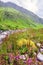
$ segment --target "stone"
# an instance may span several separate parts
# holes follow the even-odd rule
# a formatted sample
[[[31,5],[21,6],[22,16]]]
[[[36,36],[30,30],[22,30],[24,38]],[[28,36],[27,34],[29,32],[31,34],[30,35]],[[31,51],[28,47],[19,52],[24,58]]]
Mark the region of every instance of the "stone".
[[[37,59],[43,62],[43,54],[42,54],[39,52],[37,56]]]
[[[37,43],[37,46],[40,47],[42,45],[39,43]]]
[[[40,52],[43,52],[43,49],[41,47]]]

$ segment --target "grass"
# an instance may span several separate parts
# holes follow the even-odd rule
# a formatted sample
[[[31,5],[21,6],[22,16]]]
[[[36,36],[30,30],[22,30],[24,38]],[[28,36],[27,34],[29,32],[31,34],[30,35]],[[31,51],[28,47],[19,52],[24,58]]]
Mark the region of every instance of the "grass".
[[[30,58],[32,59],[32,63],[31,63],[33,65],[32,63],[34,63],[34,65],[39,63],[39,65],[42,65],[43,64],[42,62],[40,62],[38,60],[36,60],[36,56],[34,55],[34,51],[36,53],[38,52],[39,48],[36,46],[37,42],[43,43],[43,32],[42,32],[43,31],[43,29],[41,30],[39,29],[39,30],[35,30],[35,29],[29,29],[26,32],[22,32],[22,31],[17,33],[13,33],[13,34],[11,34],[10,36],[8,36],[3,40],[3,43],[0,45],[0,62],[3,62],[1,64],[3,64],[3,65],[6,64],[7,65],[8,64],[8,65],[14,65],[15,63],[14,63],[15,60],[17,62],[17,65],[19,64],[19,65],[28,65],[29,63],[28,64],[23,62],[24,60],[23,59],[15,59],[18,58],[18,54],[19,56],[24,55],[25,56],[26,53],[28,56],[27,56],[25,61],[26,61]],[[13,58],[16,57],[16,58]],[[14,64],[11,63],[14,63]],[[1,59],[3,59],[1,60]],[[33,61],[33,60],[35,60]],[[9,62],[9,61],[11,61]],[[41,34],[42,33],[42,34]],[[4,60],[4,61],[3,61]],[[37,62],[36,61],[37,61]],[[35,63],[34,62],[35,62]],[[41,63],[42,63],[42,64]]]
[[[8,8],[0,7],[0,30],[4,30],[17,29],[29,28],[40,29],[38,28],[43,28],[43,25],[38,23],[36,23],[30,18],[26,15],[21,13],[21,12],[18,11],[12,8]]]
[[[26,32],[21,32],[23,31],[16,33],[14,33],[9,36],[8,36],[4,39],[2,44],[0,46],[0,60],[1,64],[6,65],[4,64],[8,65],[6,64],[11,65],[15,65],[16,62],[17,64],[18,65],[28,65],[30,63],[27,64],[28,59],[32,58],[30,59],[32,60],[31,65],[35,64],[33,65],[37,64],[42,65],[43,63],[43,62],[41,62],[35,59],[37,59],[36,55],[34,55],[34,51],[37,55],[37,53],[39,49],[36,44],[37,44],[37,42],[43,43],[43,29],[39,29],[39,30],[34,29],[30,28],[32,29],[29,28]],[[26,59],[26,60],[20,59],[18,58],[18,54],[19,56],[24,55],[24,57],[26,53],[27,54]],[[23,62],[26,61],[26,63]],[[42,33],[42,34],[41,35],[41,33]],[[37,61],[37,62],[36,63],[36,61]]]
[[[23,43],[27,44],[29,41],[30,40],[31,40],[30,43],[32,42],[34,47],[35,46],[38,42],[42,42],[43,44],[43,34],[42,30],[41,32],[39,28],[39,30],[32,29],[27,30],[29,31],[24,32],[20,31],[22,32],[15,33],[5,38],[3,42],[0,46],[1,46],[0,51],[0,53],[7,53],[7,47],[9,50],[10,44],[12,46],[13,44],[14,48],[16,47],[17,48],[16,44],[19,44],[19,46],[25,44]],[[42,31],[42,35],[41,33]],[[34,44],[35,44],[35,45],[34,46]],[[19,47],[18,46],[18,48],[19,48]],[[34,49],[35,49],[36,48],[34,48]],[[15,49],[15,51],[16,51],[16,50]],[[11,50],[11,52],[12,52],[12,51]],[[14,51],[13,50],[13,52],[14,52]]]
[[[16,29],[20,29],[28,28],[28,30],[24,32],[22,32],[22,29],[21,32],[14,33],[9,36],[7,36],[4,40],[3,38],[3,42],[4,43],[0,44],[0,61],[1,65],[28,65],[29,63],[27,61],[31,58],[31,62],[32,60],[31,65],[35,64],[34,65],[39,63],[39,65],[42,65],[41,62],[37,61],[36,63],[36,58],[35,60],[36,56],[34,54],[35,51],[37,54],[38,50],[38,47],[36,45],[38,42],[43,43],[43,25],[38,23],[36,23],[30,18],[24,14],[23,14],[20,12],[12,8],[6,8],[0,7],[0,30],[10,30],[10,29],[12,30]],[[21,60],[22,59],[18,59],[18,60],[13,57],[17,57],[19,53],[20,56],[23,55],[25,56],[25,54],[29,55],[27,56],[25,62],[26,60],[26,63],[25,64],[23,59]]]

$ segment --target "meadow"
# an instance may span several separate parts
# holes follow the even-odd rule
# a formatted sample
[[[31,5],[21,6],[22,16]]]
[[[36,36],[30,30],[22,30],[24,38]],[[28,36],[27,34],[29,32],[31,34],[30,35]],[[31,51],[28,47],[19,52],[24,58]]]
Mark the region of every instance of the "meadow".
[[[4,42],[0,43],[0,65],[43,65],[43,62],[41,62],[37,59],[37,55],[39,48],[38,46],[37,48],[37,43],[40,43],[42,46],[43,42],[43,24],[39,23],[37,23],[34,21],[32,20],[34,19],[32,19],[28,16],[27,15],[20,12],[12,8],[8,8],[0,7],[0,30],[4,31],[9,30],[22,30],[18,32],[8,35],[2,40]],[[26,29],[26,31],[24,31],[26,32],[22,31],[23,28],[23,30]]]
[[[22,29],[20,32],[11,34],[11,35],[6,37],[3,41],[3,42],[0,46],[0,61],[1,65],[37,65],[35,64],[39,65],[43,65],[43,62],[38,61],[37,59],[37,55],[39,48],[38,46],[37,48],[37,43],[43,44],[43,29],[36,30],[34,29],[30,29],[30,27],[27,31],[23,32],[22,33]],[[36,54],[35,55],[35,53],[36,53]]]
[[[32,19],[28,16],[27,15],[16,10],[12,8],[10,8],[6,7],[8,8],[0,7],[0,30],[12,30],[17,29],[30,28],[38,29],[43,28],[43,24],[39,23],[37,23],[34,21],[32,20],[34,19]]]

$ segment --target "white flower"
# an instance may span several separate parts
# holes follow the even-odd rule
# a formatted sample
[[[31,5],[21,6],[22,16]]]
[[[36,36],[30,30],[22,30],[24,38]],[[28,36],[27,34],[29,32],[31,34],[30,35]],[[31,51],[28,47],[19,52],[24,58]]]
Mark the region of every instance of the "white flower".
[[[25,60],[26,59],[25,55],[21,55],[20,58],[21,59]]]

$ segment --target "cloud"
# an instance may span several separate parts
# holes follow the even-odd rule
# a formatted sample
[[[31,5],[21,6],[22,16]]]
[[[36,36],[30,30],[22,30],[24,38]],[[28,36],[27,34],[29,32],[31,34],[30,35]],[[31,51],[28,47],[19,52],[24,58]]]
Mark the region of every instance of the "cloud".
[[[17,4],[17,5],[21,5],[20,6],[25,8],[35,13],[36,13],[37,9],[38,11],[37,4],[37,0],[1,0],[5,2],[10,1]]]
[[[37,0],[22,0],[24,1],[20,0],[19,1],[19,2],[22,6],[23,7],[35,13],[36,13],[37,9],[38,11],[37,4]]]
[[[43,18],[43,0],[38,0],[38,5],[37,3],[38,9],[37,13],[38,15],[39,16]]]
[[[38,16],[43,17],[43,0],[0,0],[6,2],[10,1],[17,4],[18,5],[27,9],[33,12],[38,15]]]

